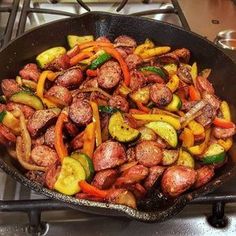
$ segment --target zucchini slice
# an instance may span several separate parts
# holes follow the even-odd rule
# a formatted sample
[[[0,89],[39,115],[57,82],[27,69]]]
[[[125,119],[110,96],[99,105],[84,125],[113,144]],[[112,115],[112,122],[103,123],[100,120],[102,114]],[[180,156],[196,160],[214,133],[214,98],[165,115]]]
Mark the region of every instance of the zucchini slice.
[[[172,100],[165,108],[166,110],[174,112],[180,110],[180,109],[182,105],[181,99],[177,95],[173,94],[173,96]]]
[[[178,149],[176,150],[170,150],[164,149],[163,152],[162,165],[166,166],[175,163],[178,158],[179,154],[179,150]]]
[[[72,48],[76,45],[82,44],[87,42],[94,41],[94,39],[93,35],[80,36],[74,35],[68,35],[67,37],[67,41],[70,48]]]
[[[80,191],[80,187],[78,183],[82,180],[85,180],[86,178],[85,170],[84,169],[80,162],[70,157],[65,157],[62,162],[62,167],[58,178],[53,188],[61,193],[68,195],[73,195]]]
[[[172,126],[166,122],[161,121],[157,121],[155,122],[151,122],[145,125],[147,127],[151,129],[167,142],[169,145],[175,148],[177,146],[178,142],[178,137],[176,131],[173,126]]]
[[[41,99],[32,93],[27,91],[21,91],[12,95],[9,100],[15,102],[27,105],[37,110],[40,110],[44,108]]]
[[[181,149],[178,160],[177,161],[177,165],[185,166],[187,167],[194,168],[195,164],[194,158],[190,155],[192,154],[187,153],[189,152],[183,151]]]
[[[215,143],[211,144],[203,155],[202,159],[201,159],[204,164],[209,164],[220,163],[224,161],[225,159],[226,154],[224,148],[220,145],[218,143]]]
[[[129,95],[132,100],[136,102],[140,102],[144,104],[147,104],[149,100],[150,96],[150,92],[148,87],[145,87],[141,88],[134,92],[130,94]]]
[[[66,53],[66,49],[63,47],[55,47],[48,49],[39,54],[36,58],[37,63],[39,66],[39,67],[43,69],[47,65],[55,59],[60,56]]]
[[[120,112],[116,112],[110,118],[108,127],[110,135],[115,139],[121,142],[129,142],[134,140],[138,137],[140,133],[138,130],[134,129],[127,125],[124,121],[121,113]]]
[[[75,152],[71,154],[71,157],[75,159],[80,162],[80,163],[83,167],[85,171],[86,175],[86,180],[90,181],[92,178],[94,174],[94,168],[92,160],[86,155],[87,154],[82,153]]]

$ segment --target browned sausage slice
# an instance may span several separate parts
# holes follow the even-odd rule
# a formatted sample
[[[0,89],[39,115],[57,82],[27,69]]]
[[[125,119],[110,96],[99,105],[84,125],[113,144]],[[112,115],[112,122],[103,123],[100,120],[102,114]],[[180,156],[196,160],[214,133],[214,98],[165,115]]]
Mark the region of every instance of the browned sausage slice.
[[[11,97],[14,93],[21,91],[21,88],[20,87],[15,80],[11,79],[5,79],[3,80],[2,80],[1,84],[1,88],[3,93],[7,98]]]
[[[131,147],[127,149],[126,153],[128,162],[136,161],[135,148],[133,147]]]
[[[117,37],[114,41],[114,43],[116,47],[131,47],[135,48],[137,45],[136,41],[132,38],[126,35],[121,35]]]
[[[93,183],[91,184],[100,189],[108,189],[113,185],[116,180],[118,176],[118,174],[117,170],[111,169],[106,169],[108,170],[103,170],[96,173],[92,182]]]
[[[204,92],[205,91],[210,94],[214,94],[215,92],[213,85],[208,81],[209,80],[201,76],[198,76],[196,80],[197,84],[197,86],[200,92]]]
[[[130,70],[134,69],[143,62],[142,58],[139,56],[135,54],[132,54],[128,55],[125,59],[125,61],[129,69]]]
[[[144,186],[147,190],[151,189],[152,187],[155,183],[161,176],[163,173],[165,169],[165,167],[161,166],[154,166],[150,168],[149,169],[149,174],[147,178],[145,179]]]
[[[45,97],[49,98],[50,99],[51,97],[51,100],[56,102],[58,104],[66,106],[70,105],[72,101],[72,96],[69,90],[65,87],[58,85],[54,85],[46,92]]]
[[[4,141],[6,140],[10,142],[16,142],[16,137],[11,131],[11,130],[2,124],[0,122],[0,136],[4,137],[3,138],[2,140]]]
[[[164,84],[165,83],[163,79],[158,75],[154,74],[150,74],[146,76],[146,81],[149,83],[160,83]]]
[[[126,188],[133,193],[136,199],[139,200],[143,199],[145,196],[147,192],[145,188],[139,183],[135,183],[137,184],[130,185],[129,184]]]
[[[168,196],[172,197],[176,197],[187,190],[195,183],[197,176],[197,172],[193,169],[188,167],[182,166],[172,166],[167,169],[164,173],[161,181],[161,185],[163,193]]]
[[[16,109],[20,109],[23,113],[26,119],[29,119],[34,114],[35,110],[32,108],[26,105],[21,104],[13,102],[8,102],[6,106],[6,109],[9,111],[14,111]]]
[[[174,51],[173,52],[179,59],[179,61],[184,63],[188,63],[190,58],[190,52],[189,50],[185,48],[180,48],[182,49],[177,49]]]
[[[46,69],[49,70],[56,71],[65,70],[69,68],[70,66],[70,57],[66,54],[64,54],[55,59],[50,63],[47,66],[46,64]]]
[[[98,87],[98,83],[97,78],[89,78],[84,81],[82,83],[79,88],[81,89],[92,88],[96,88]]]
[[[40,74],[40,70],[38,69],[37,65],[33,63],[28,63],[30,64],[25,65],[23,69],[19,72],[19,74],[23,79],[30,80],[37,82],[39,78]]]
[[[196,188],[198,188],[204,185],[212,179],[214,175],[214,168],[209,166],[204,166],[196,170],[197,174],[197,178],[195,183],[194,186]]]
[[[101,42],[110,43],[110,40],[105,36],[101,36],[96,39],[97,42]]]
[[[150,94],[151,100],[157,104],[159,106],[164,106],[168,105],[171,101],[173,96],[171,91],[166,85],[162,84],[160,84],[156,83],[150,87]]]
[[[58,118],[59,113],[53,109],[48,109],[46,110],[37,110],[33,115],[28,121],[27,126],[28,130],[30,133],[32,137],[34,137],[38,135],[47,129],[47,127],[51,126],[54,122],[55,123],[57,116]]]
[[[103,169],[108,169],[121,165],[125,162],[127,161],[127,159],[124,147],[119,143],[114,141],[107,141],[103,143],[95,150],[93,157],[93,162],[95,170],[96,171],[105,170]]]
[[[86,125],[92,121],[92,109],[88,101],[86,100],[75,100],[71,105],[69,108],[69,115],[70,119],[78,125]]]
[[[56,80],[56,84],[59,85],[60,85],[69,89],[77,88],[81,84],[83,77],[82,71],[78,68],[72,68],[68,70],[63,74],[58,76]]]
[[[124,112],[128,112],[129,110],[129,104],[127,100],[123,97],[119,95],[113,95],[115,96],[111,96],[113,97],[109,100],[108,105],[112,107],[117,108],[122,111]]]
[[[154,141],[143,141],[137,145],[135,150],[136,156],[137,161],[141,164],[145,166],[150,167],[154,166],[158,164],[162,161],[163,154],[161,149],[160,149],[158,144]]]
[[[214,127],[213,130],[213,134],[216,138],[221,139],[225,139],[231,137],[236,134],[235,126],[232,128],[226,128]]]
[[[44,141],[46,145],[52,148],[54,148],[55,136],[55,126],[52,126],[48,128],[45,133],[44,137]]]
[[[34,147],[31,152],[31,159],[39,166],[49,167],[54,164],[55,164],[58,159],[58,157],[56,151],[45,145],[39,145],[35,147]]]
[[[37,145],[42,145],[46,142],[45,141],[44,135],[42,135],[38,137],[33,139],[32,137],[32,147],[39,146]]]
[[[48,169],[46,173],[45,181],[45,185],[50,189],[54,189],[54,186],[57,180],[57,179],[59,176],[61,170],[61,166],[54,165],[49,168]]]
[[[191,73],[191,67],[187,65],[181,65],[179,68],[177,73],[180,79],[186,83],[191,84],[192,82],[192,77],[190,71]]]
[[[129,85],[131,90],[134,91],[140,88],[145,86],[146,82],[145,78],[143,74],[144,73],[142,73],[138,71],[134,70],[135,71],[131,71],[131,76],[130,85]]]
[[[109,61],[102,65],[99,71],[97,79],[98,81],[98,85],[103,88],[108,89],[110,89],[116,86],[119,82],[121,78],[121,69],[118,63],[114,61]]]

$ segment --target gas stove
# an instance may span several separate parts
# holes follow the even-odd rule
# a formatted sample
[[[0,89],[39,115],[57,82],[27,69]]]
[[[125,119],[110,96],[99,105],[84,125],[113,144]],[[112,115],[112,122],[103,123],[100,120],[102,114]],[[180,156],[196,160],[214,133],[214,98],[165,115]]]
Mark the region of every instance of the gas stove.
[[[236,191],[234,187],[236,178],[234,178],[215,192],[209,195],[196,199],[190,204],[179,214],[169,221],[157,224],[146,224],[128,219],[109,216],[100,216],[81,212],[73,210],[61,203],[53,200],[48,199],[31,191],[13,180],[0,170],[0,235],[75,235],[79,234],[84,235],[139,235],[143,234],[152,235],[206,235],[214,233],[221,235],[236,235]],[[125,0],[121,1],[109,0],[88,0],[82,1],[64,0],[60,1],[52,0],[51,1],[17,0],[9,1],[5,0],[0,2],[0,46],[4,46],[12,39],[26,31],[42,24],[64,18],[69,17],[89,11],[104,11],[122,14],[130,14],[165,21],[195,32],[203,36],[212,41],[216,39],[219,32],[224,30],[231,29],[236,30],[236,21],[231,20],[236,17],[236,1],[226,0],[219,1],[207,0],[190,1],[186,0],[161,0]],[[236,61],[236,52],[231,50],[226,50],[227,53]]]

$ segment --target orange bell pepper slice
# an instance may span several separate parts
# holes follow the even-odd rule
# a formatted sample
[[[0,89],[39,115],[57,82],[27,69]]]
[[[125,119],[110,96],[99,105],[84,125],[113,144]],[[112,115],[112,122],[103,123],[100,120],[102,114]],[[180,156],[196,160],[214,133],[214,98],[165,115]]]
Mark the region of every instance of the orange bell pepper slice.
[[[104,50],[114,58],[118,61],[121,67],[122,73],[123,71],[124,80],[124,84],[127,86],[129,86],[130,82],[130,75],[128,67],[126,63],[119,52],[115,49],[110,47],[103,47],[102,49]]]
[[[200,93],[197,88],[196,88],[192,85],[190,85],[189,88],[189,92],[190,100],[192,101],[196,101],[201,100],[201,96]]]
[[[228,129],[226,128],[234,128],[235,126],[235,124],[233,122],[229,121],[228,121],[225,119],[220,118],[216,117],[213,121],[213,124],[218,127],[224,128]]]
[[[68,116],[67,112],[63,111],[62,111],[59,116],[56,123],[55,128],[55,138],[54,143],[56,151],[58,155],[60,161],[62,162],[63,158],[67,156],[68,156],[68,151],[63,141],[63,124],[66,122],[68,122]]]
[[[85,193],[101,198],[106,198],[106,196],[107,196],[109,192],[106,190],[101,190],[97,188],[94,186],[93,186],[85,181],[84,182],[83,180],[79,182],[79,186],[80,186],[82,192]]]
[[[84,141],[83,148],[82,152],[86,154],[91,158],[93,157],[93,155],[95,144],[95,129],[96,127],[95,122],[91,122],[86,128],[84,133],[83,140]]]
[[[182,141],[182,143],[183,147],[187,147],[188,148],[193,146],[194,144],[194,136],[192,132],[189,128],[184,128],[183,132],[181,133],[180,138]]]
[[[111,43],[102,42],[94,41],[90,41],[92,42],[87,42],[79,45],[79,49],[81,50],[87,48],[95,46],[100,47],[108,47],[112,48],[115,46]]]
[[[77,64],[81,61],[94,55],[93,54],[92,52],[81,52],[71,58],[70,61],[70,65],[73,66]]]

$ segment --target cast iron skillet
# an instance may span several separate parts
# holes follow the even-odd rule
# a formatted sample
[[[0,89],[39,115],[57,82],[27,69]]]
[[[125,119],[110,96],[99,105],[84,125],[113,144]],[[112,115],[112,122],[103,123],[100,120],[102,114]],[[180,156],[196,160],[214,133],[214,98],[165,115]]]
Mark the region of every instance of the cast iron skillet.
[[[34,62],[36,55],[50,47],[63,45],[67,48],[66,35],[71,34],[76,34],[81,35],[92,34],[96,37],[105,35],[112,39],[122,34],[126,34],[136,39],[139,44],[147,38],[151,38],[157,45],[171,45],[172,48],[185,47],[189,49],[192,53],[191,61],[198,61],[199,69],[208,68],[212,68],[212,72],[210,79],[216,89],[216,93],[223,99],[227,100],[232,106],[233,118],[235,118],[236,98],[236,86],[235,82],[236,74],[236,65],[221,51],[211,43],[203,38],[195,34],[169,24],[152,20],[137,17],[116,15],[107,13],[97,12],[93,12],[84,14],[74,18],[65,19],[44,25],[26,33],[12,42],[0,52],[0,78],[14,78],[19,70],[26,64],[30,62]],[[13,160],[9,156],[2,146],[0,150],[0,167],[16,180],[35,191],[48,197],[62,201],[70,207],[83,211],[98,214],[121,216],[127,216],[141,221],[152,222],[158,222],[163,221],[175,215],[182,210],[187,203],[198,196],[208,193],[214,190],[228,179],[232,175],[235,170],[236,152],[235,145],[231,150],[229,156],[229,162],[221,169],[216,174],[215,178],[205,186],[197,190],[191,191],[171,201],[161,202],[157,194],[154,194],[148,202],[141,209],[137,210],[124,206],[105,203],[101,203],[84,200],[78,200],[72,197],[66,196],[42,187],[36,183],[29,181],[19,170]]]

